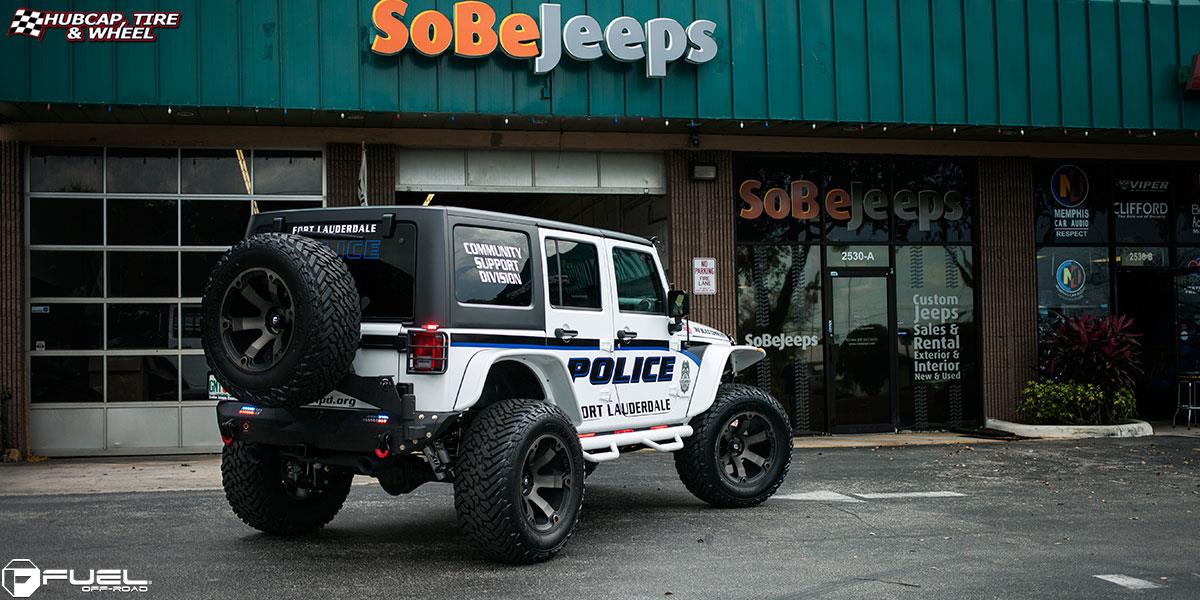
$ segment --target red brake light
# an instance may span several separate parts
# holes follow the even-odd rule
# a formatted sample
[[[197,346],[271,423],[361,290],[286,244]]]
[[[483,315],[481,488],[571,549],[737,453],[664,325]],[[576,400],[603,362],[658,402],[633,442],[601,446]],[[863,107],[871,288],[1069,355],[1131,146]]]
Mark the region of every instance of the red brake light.
[[[426,325],[422,330],[409,331],[408,342],[408,373],[443,373],[447,369],[449,339],[447,333],[436,331],[437,325],[432,325],[433,330],[429,329],[430,325]]]
[[[439,325],[435,323],[424,324],[423,329],[427,331],[437,331],[439,327]]]

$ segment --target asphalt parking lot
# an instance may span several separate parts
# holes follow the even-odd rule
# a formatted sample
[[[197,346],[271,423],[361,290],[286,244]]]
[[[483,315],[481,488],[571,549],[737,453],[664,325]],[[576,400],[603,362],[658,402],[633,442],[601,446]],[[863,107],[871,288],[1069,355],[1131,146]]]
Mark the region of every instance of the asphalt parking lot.
[[[1200,438],[1157,437],[1137,439],[852,449],[795,450],[791,474],[777,497],[759,508],[735,511],[709,509],[690,496],[678,481],[669,456],[642,452],[601,467],[589,481],[583,521],[565,552],[549,563],[527,567],[497,565],[480,560],[456,528],[449,485],[428,485],[409,496],[392,498],[373,485],[357,485],[341,514],[325,532],[301,539],[270,538],[245,528],[229,511],[219,490],[0,497],[0,560],[28,558],[42,568],[121,568],[152,583],[140,597],[181,598],[477,598],[490,597],[553,598],[1191,598],[1200,597]],[[34,598],[69,598],[83,595],[65,583],[53,582],[35,593]],[[92,592],[91,598],[130,595]]]

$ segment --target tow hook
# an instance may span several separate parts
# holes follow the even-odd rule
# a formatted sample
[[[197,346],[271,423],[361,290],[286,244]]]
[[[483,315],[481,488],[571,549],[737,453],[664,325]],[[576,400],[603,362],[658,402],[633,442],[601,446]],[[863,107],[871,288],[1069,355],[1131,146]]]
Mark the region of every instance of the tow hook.
[[[222,442],[227,446],[232,444],[235,440],[234,434],[236,429],[232,420],[228,419],[219,424],[219,430]]]
[[[381,434],[377,438],[377,444],[374,450],[375,456],[380,459],[385,459],[390,455],[391,449],[391,432],[386,432]]]

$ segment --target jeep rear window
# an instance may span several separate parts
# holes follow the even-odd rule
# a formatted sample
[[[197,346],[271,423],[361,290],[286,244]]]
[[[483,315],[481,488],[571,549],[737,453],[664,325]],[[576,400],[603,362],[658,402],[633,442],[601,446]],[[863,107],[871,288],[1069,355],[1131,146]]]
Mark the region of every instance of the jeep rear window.
[[[295,233],[308,236],[327,245],[344,260],[354,278],[363,304],[362,315],[365,320],[410,321],[414,314],[414,282],[416,267],[416,227],[414,223],[398,222],[392,237],[383,237],[375,232],[377,222],[360,224],[348,223],[304,225],[296,228]]]
[[[530,259],[530,241],[525,233],[489,228],[457,225],[454,229],[454,274],[456,298],[460,303],[523,307],[532,305],[532,263]]]

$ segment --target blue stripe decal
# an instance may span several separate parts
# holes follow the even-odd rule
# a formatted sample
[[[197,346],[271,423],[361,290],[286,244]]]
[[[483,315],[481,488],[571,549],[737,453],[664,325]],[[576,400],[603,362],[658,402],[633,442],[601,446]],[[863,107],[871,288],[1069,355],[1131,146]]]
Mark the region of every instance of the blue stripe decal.
[[[599,346],[558,346],[523,344],[482,343],[466,342],[457,343],[452,342],[451,347],[506,349],[521,349],[566,351],[570,352],[577,351],[592,351],[599,350]],[[633,348],[620,348],[616,351],[654,351],[671,352],[668,347],[637,347]],[[701,362],[699,357],[685,350],[679,352],[700,366]]]

